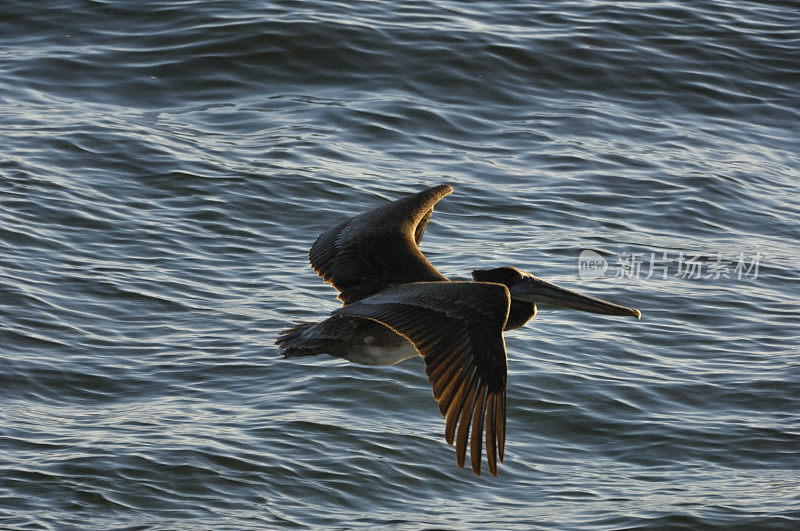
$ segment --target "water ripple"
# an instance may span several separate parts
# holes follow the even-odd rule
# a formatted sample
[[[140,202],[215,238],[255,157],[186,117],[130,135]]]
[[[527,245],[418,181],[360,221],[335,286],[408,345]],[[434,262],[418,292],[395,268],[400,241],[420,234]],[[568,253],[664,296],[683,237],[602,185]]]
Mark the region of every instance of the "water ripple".
[[[81,527],[142,529],[295,526],[445,528],[797,527],[800,404],[798,348],[798,120],[795,12],[784,3],[445,2],[345,4],[325,1],[254,3],[76,1],[36,3],[8,0],[3,9],[0,63],[0,373],[0,527],[34,529]],[[511,264],[561,284],[642,308],[643,321],[628,322],[543,308],[532,325],[509,334],[509,431],[506,460],[498,478],[478,478],[455,467],[420,359],[387,368],[362,367],[331,359],[281,360],[271,342],[293,320],[318,320],[337,307],[333,292],[307,267],[307,249],[320,231],[378,203],[441,181],[453,184],[456,192],[438,205],[421,247],[446,275],[465,278],[471,268]],[[625,253],[691,255],[705,272],[721,255],[760,254],[759,276],[715,279],[674,274],[582,280],[575,271],[581,249],[595,249],[614,267]]]

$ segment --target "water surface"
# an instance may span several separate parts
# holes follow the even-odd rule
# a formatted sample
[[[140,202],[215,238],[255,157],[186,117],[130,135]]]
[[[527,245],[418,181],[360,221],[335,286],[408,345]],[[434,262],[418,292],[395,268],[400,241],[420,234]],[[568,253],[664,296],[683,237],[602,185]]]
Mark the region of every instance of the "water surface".
[[[800,523],[800,320],[798,198],[800,124],[797,2],[443,2],[343,4],[331,2],[7,1],[0,26],[0,527],[32,529],[72,527],[157,529],[300,526],[443,528],[797,527]],[[497,479],[458,469],[419,359],[386,368],[363,367],[328,358],[282,360],[271,342],[290,321],[323,319],[338,302],[306,264],[306,252],[321,231],[381,202],[443,182],[456,190],[439,204],[421,248],[444,275],[465,277],[472,268],[512,265],[567,286],[643,310],[642,321],[543,309],[530,326],[510,334],[507,456]],[[604,277],[581,278],[578,255],[589,248],[608,261]],[[700,265],[699,276],[678,273],[679,256]],[[760,269],[737,276],[738,258]],[[636,254],[641,270],[624,268]]]

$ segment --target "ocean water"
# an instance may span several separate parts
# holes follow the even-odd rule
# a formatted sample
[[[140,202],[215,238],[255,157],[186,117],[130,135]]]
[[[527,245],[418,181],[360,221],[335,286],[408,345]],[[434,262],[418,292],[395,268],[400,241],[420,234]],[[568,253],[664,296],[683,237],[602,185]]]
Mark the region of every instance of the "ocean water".
[[[799,528],[800,522],[800,35],[799,2],[499,2],[160,1],[4,0],[0,13],[0,529],[231,529],[321,526],[468,529],[722,527]],[[328,357],[282,360],[272,341],[291,321],[323,319],[339,303],[307,264],[307,250],[320,232],[366,209],[441,182],[456,189],[439,204],[422,243],[422,251],[446,276],[465,277],[472,268],[511,265],[577,290],[641,309],[642,321],[543,308],[529,326],[506,335],[509,367],[507,455],[497,478],[458,469],[419,358],[384,368],[363,367]]]

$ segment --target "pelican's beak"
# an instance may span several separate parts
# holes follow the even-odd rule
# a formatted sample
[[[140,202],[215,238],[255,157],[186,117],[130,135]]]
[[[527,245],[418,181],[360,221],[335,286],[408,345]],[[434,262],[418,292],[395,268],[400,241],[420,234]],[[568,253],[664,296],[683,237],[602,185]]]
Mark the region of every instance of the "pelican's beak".
[[[548,304],[560,307],[575,309],[598,314],[634,316],[638,319],[642,317],[639,310],[615,304],[569,290],[531,275],[518,281],[510,288],[511,298],[537,304]]]

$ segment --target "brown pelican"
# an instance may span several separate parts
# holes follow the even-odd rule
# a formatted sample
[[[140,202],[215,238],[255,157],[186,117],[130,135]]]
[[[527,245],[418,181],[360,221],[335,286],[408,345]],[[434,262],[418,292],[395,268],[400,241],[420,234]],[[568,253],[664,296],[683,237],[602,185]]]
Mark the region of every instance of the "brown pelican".
[[[464,467],[468,441],[473,472],[480,474],[484,427],[488,468],[497,476],[497,461],[503,462],[506,425],[506,395],[507,361],[503,332],[525,325],[535,314],[539,303],[610,315],[640,316],[640,311],[573,292],[511,267],[473,270],[473,281],[449,281],[423,255],[418,246],[437,202],[454,191],[449,185],[440,185],[394,201],[345,221],[320,235],[309,252],[310,264],[323,280],[337,288],[344,306],[320,323],[301,323],[282,332],[276,341],[286,358],[325,353],[362,364],[389,365],[417,355],[423,356],[435,400],[446,420],[445,439],[450,446],[455,440],[457,465]]]

